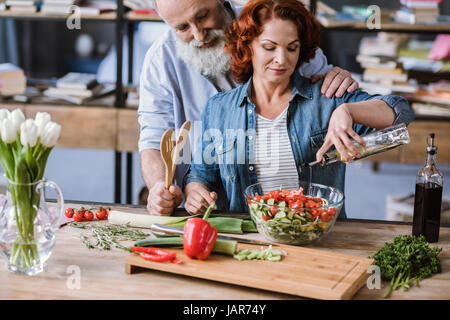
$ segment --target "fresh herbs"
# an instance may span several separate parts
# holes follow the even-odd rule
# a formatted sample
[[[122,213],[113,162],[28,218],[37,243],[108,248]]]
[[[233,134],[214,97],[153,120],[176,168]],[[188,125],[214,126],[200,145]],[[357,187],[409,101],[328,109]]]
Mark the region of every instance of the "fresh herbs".
[[[73,221],[69,225],[76,228],[89,230],[91,232],[87,234],[81,234],[80,238],[87,248],[97,248],[105,250],[110,250],[112,246],[125,250],[130,251],[131,248],[124,246],[119,243],[121,241],[136,241],[144,239],[150,235],[133,228],[132,228],[127,225],[109,225],[111,224],[104,225],[88,224]]]
[[[388,297],[392,291],[401,287],[405,291],[413,284],[418,285],[419,281],[432,275],[432,274],[441,272],[441,264],[438,255],[442,250],[442,248],[430,248],[428,243],[422,235],[418,237],[411,235],[402,235],[394,238],[393,243],[388,243],[371,257],[375,260],[375,265],[380,266],[382,279],[390,280],[390,285],[384,297]]]

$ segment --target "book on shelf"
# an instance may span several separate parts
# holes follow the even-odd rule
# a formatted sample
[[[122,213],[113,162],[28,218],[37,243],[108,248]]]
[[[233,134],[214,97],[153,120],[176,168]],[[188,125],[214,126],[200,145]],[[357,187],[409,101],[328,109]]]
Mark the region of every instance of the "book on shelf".
[[[416,92],[408,96],[408,99],[415,101],[429,103],[438,104],[448,106],[450,107],[450,93],[446,92],[434,92],[428,89],[418,89]]]
[[[442,0],[400,0],[400,3],[408,8],[438,8],[440,3],[442,3]]]
[[[50,98],[60,99],[71,103],[79,105],[110,94],[115,91],[115,84],[101,84],[101,90],[88,97],[84,96],[80,96],[68,94],[60,94],[59,92],[55,92],[55,90],[50,90],[53,88],[50,88],[44,91],[44,95]]]
[[[95,16],[99,15],[103,13],[112,12],[116,10],[117,10],[117,4],[116,0],[88,0],[86,1],[85,1],[79,6],[81,15],[84,16]]]
[[[448,106],[437,104],[418,102],[412,102],[411,105],[414,111],[416,116],[436,116],[450,118],[450,107]]]
[[[435,92],[450,93],[450,82],[445,80],[442,80],[435,83],[430,83],[428,87],[429,87],[431,91]]]
[[[359,50],[359,55],[366,56],[380,56],[397,57],[397,50],[399,46],[399,43],[394,41],[385,41],[377,37],[365,37],[361,39]]]
[[[91,97],[96,95],[103,89],[103,85],[102,84],[98,84],[98,85],[90,89],[76,89],[70,88],[52,87],[48,88],[48,93],[58,95],[69,95],[81,97]]]
[[[141,9],[155,9],[152,4],[152,1],[142,0],[123,0],[123,5],[128,8],[132,10]]]
[[[71,72],[56,81],[56,88],[76,89],[83,90],[90,89],[98,85],[96,74]]]
[[[431,23],[437,23],[440,13],[439,5],[440,1],[435,0],[431,1],[422,1],[400,0],[401,6],[400,10],[397,10],[395,16],[395,20],[400,23],[412,24],[416,24],[420,23],[424,24]]]
[[[33,87],[26,87],[25,92],[20,94],[17,94],[13,96],[13,100],[18,102],[27,103],[31,101],[32,99],[43,96],[42,95],[42,93],[37,88]]]
[[[364,81],[375,82],[379,82],[385,80],[395,81],[402,82],[408,81],[408,74],[406,73],[399,73],[401,74],[392,73],[378,72],[370,71],[366,69],[363,74],[363,79]]]
[[[395,21],[399,23],[412,24],[422,24],[437,23],[438,21],[439,14],[435,15],[436,14],[417,14],[409,12],[402,10],[398,10],[396,13],[395,17]]]
[[[375,83],[371,82],[359,81],[359,87],[371,94],[380,94],[385,95],[394,94],[413,93],[417,91],[418,85],[412,81],[405,83],[400,83],[393,81],[387,81]]]
[[[66,15],[71,13],[71,9],[70,11],[72,5],[78,5],[83,1],[81,0],[44,0],[40,9],[41,13],[51,15]]]
[[[392,74],[402,74],[406,72],[401,68],[384,68],[376,66],[372,67],[367,67],[364,69],[370,73],[375,73]]]
[[[366,55],[358,54],[356,57],[356,61],[360,63],[368,63],[379,64],[391,62],[397,62],[397,58],[396,57],[380,55]]]
[[[363,61],[361,62],[357,60],[359,62],[360,62],[361,67],[366,69],[370,68],[386,70],[394,70],[400,68],[402,68],[402,63],[396,60],[395,60],[377,63],[375,62]]]
[[[10,63],[0,64],[0,94],[7,96],[16,94],[20,94],[25,92],[26,84],[26,78],[22,69],[15,65]]]
[[[39,1],[33,0],[6,0],[6,5],[9,6],[35,6],[35,4]]]
[[[69,6],[74,4],[82,2],[79,0],[43,0],[44,5],[45,4],[58,5],[69,5]]]
[[[21,13],[34,13],[38,11],[37,7],[35,6],[10,6],[8,10],[12,12]]]

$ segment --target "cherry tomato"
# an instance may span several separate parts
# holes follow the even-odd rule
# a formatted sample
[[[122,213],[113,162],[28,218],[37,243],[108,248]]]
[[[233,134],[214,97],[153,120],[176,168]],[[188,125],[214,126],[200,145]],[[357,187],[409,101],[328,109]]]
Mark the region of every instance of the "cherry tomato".
[[[267,220],[273,219],[271,217],[263,215],[262,218],[263,216],[264,221],[269,221]]]
[[[336,208],[329,208],[328,210],[328,214],[333,217],[336,215]]]
[[[81,222],[83,220],[84,214],[79,211],[77,211],[73,216],[74,220],[78,222]]]
[[[302,201],[300,200],[296,200],[298,201],[292,202],[289,204],[289,208],[294,209],[298,209],[304,207],[304,205]]]
[[[330,217],[328,215],[326,211],[324,211],[320,213],[320,220],[324,222],[328,222]]]
[[[320,210],[316,209],[311,209],[309,212],[312,216],[313,220],[314,219],[318,218],[316,217],[320,215]]]
[[[85,211],[84,214],[84,218],[88,221],[94,220],[93,219],[94,215],[92,211]]]
[[[74,213],[75,213],[73,208],[67,208],[65,212],[65,216],[68,218],[73,218]]]
[[[106,218],[106,210],[104,209],[100,210],[99,209],[96,213],[96,216],[98,220],[102,220]]]
[[[272,205],[271,210],[272,215],[275,215],[277,213],[278,209],[279,208],[275,205]]]

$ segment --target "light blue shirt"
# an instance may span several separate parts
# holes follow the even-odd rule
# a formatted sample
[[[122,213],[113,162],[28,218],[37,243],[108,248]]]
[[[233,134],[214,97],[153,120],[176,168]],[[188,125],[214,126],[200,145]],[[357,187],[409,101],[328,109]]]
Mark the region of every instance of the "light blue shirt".
[[[147,51],[142,69],[140,81],[140,99],[138,111],[138,120],[140,125],[139,152],[148,149],[160,150],[160,140],[164,132],[169,128],[174,130],[179,129],[185,121],[190,120],[192,125],[190,135],[191,143],[201,134],[201,114],[209,98],[217,94],[218,90],[208,78],[188,66],[180,57],[184,54],[178,50],[176,44],[176,36],[172,30],[168,30]],[[315,74],[324,74],[332,69],[320,48],[316,52],[315,57],[299,69],[299,74],[306,77],[310,77]],[[181,186],[184,174],[190,162],[190,144],[186,144],[184,151],[185,155],[177,167],[175,178],[176,184]],[[237,8],[229,3],[236,17],[238,16],[242,8]]]

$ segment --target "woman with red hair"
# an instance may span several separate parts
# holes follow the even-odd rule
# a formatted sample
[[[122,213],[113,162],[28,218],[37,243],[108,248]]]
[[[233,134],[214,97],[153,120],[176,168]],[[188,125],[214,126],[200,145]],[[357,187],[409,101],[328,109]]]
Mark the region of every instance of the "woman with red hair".
[[[402,97],[390,95],[370,95],[359,90],[347,92],[340,98],[328,98],[320,92],[322,80],[313,84],[297,72],[299,66],[313,58],[320,39],[320,27],[316,20],[298,0],[251,0],[246,4],[239,17],[226,32],[227,41],[225,49],[230,55],[233,75],[242,85],[230,91],[219,93],[209,100],[202,115],[202,138],[184,182],[186,199],[185,208],[191,214],[201,213],[217,199],[218,191],[222,189],[226,192],[225,205],[220,208],[229,212],[248,212],[244,191],[249,185],[260,183],[264,193],[270,190],[296,188],[301,180],[310,181],[310,170],[300,171],[300,164],[322,159],[325,152],[333,145],[339,152],[343,160],[349,162],[360,155],[350,138],[363,145],[360,135],[395,124],[408,123],[413,120],[414,114],[407,101]],[[312,182],[328,185],[344,191],[345,179],[345,163],[339,162],[324,167],[317,166],[312,169]],[[339,216],[346,216],[344,207]]]

